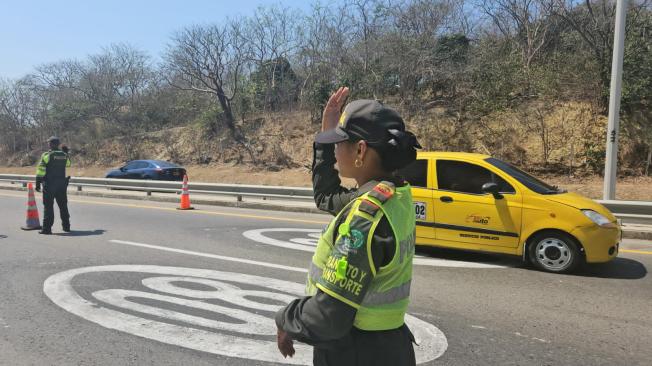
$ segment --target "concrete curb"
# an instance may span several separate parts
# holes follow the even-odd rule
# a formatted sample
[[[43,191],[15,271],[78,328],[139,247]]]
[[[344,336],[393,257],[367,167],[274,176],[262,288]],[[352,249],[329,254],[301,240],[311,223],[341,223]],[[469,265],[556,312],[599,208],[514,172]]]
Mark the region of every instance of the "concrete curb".
[[[624,225],[623,232],[623,238],[636,239],[648,240],[652,240],[652,226],[646,225],[640,225],[632,224],[631,226],[627,225]]]
[[[652,240],[652,232],[646,231],[647,232],[635,231],[624,231],[623,234],[623,238],[634,239],[648,240]]]
[[[192,199],[192,204],[197,204],[215,206],[240,208],[270,210],[288,212],[303,213],[324,214],[324,212],[314,207],[306,207],[272,204],[253,202],[245,202],[196,199]],[[176,203],[180,200],[176,197],[137,196],[123,195],[114,192],[105,193],[82,191],[69,191],[68,194],[74,196],[80,196],[119,199],[128,199],[146,201]],[[640,228],[641,225],[634,225],[628,228],[626,224],[623,228],[623,238],[633,239],[652,240],[652,227],[648,227]],[[22,187],[18,187],[0,186],[0,189],[15,191],[27,191],[27,189]]]
[[[324,212],[314,207],[309,207],[291,206],[283,205],[240,201],[242,202],[232,201],[196,199],[191,199],[192,204],[197,204],[215,206],[254,209],[268,210],[289,212],[302,213],[324,214]],[[179,203],[179,199],[175,197],[137,196],[127,195],[122,195],[118,193],[109,193],[69,191],[68,196],[80,196],[119,199],[127,199],[145,201]],[[14,191],[27,191],[27,189],[22,187],[16,187],[0,186],[0,189]]]

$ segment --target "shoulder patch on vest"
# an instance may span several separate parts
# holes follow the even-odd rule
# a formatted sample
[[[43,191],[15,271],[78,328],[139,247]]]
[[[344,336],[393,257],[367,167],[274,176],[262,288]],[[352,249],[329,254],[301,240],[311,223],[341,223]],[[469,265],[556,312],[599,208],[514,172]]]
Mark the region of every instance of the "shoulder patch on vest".
[[[383,203],[390,199],[393,195],[395,191],[395,187],[393,183],[384,181],[376,185],[369,193],[370,196],[376,198],[382,203]]]
[[[361,211],[366,213],[374,217],[380,208],[380,207],[376,205],[376,204],[369,200],[363,199],[360,204],[358,209]]]

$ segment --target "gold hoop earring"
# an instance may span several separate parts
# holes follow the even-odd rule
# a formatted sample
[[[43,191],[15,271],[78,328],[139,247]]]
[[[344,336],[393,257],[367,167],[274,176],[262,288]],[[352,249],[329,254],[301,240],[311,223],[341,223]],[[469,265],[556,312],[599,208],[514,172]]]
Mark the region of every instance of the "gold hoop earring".
[[[354,163],[355,167],[358,168],[362,167],[363,163],[361,160],[357,159],[356,159]]]

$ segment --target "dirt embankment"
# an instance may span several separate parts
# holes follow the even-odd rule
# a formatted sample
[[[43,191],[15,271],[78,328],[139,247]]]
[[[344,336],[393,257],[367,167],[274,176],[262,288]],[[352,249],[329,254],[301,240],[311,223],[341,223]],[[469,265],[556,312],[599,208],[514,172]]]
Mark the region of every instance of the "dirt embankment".
[[[137,134],[80,145],[71,144],[74,165],[70,172],[73,176],[104,177],[106,171],[133,159],[158,159],[176,162],[187,167],[191,181],[294,186],[310,186],[310,167],[312,160],[312,139],[320,126],[310,123],[309,113],[294,112],[274,114],[259,118],[252,116],[238,126],[247,140],[237,144],[224,126],[217,134],[197,125]],[[471,151],[493,155],[522,166],[551,183],[593,198],[602,198],[602,177],[587,173],[587,168],[596,156],[603,157],[602,147],[606,120],[595,115],[586,105],[571,103],[551,108],[534,105],[526,109],[499,113],[480,121],[462,121],[436,108],[423,115],[406,117],[408,127],[416,133],[426,150]],[[652,200],[652,177],[626,177],[619,180],[617,199]],[[42,151],[33,151],[8,157],[0,169],[0,173],[14,173],[33,174],[36,160]],[[588,154],[580,149],[588,145],[599,149]],[[621,155],[628,153],[626,148]]]

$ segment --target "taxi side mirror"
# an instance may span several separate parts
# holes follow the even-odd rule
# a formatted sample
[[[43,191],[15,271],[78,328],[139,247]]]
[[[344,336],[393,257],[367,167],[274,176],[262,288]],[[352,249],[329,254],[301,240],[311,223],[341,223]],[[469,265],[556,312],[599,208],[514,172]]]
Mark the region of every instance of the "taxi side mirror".
[[[499,193],[500,189],[499,186],[495,183],[491,182],[489,183],[485,183],[481,188],[482,192],[491,194],[497,199],[501,199],[504,197]]]

